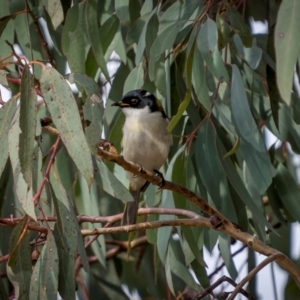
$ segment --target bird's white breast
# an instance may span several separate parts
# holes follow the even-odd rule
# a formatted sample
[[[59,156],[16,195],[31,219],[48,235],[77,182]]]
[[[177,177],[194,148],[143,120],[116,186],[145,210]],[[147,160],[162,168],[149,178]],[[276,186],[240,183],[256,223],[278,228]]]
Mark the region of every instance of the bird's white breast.
[[[148,170],[159,170],[167,158],[171,142],[171,135],[167,130],[168,122],[167,118],[163,118],[161,112],[152,112],[151,114],[149,107],[141,109],[123,108],[123,111],[126,116],[125,122],[123,128],[123,155],[125,159],[135,162],[139,164]],[[131,186],[135,189],[139,189],[145,182],[145,180],[139,177],[135,177],[128,171],[128,176]]]

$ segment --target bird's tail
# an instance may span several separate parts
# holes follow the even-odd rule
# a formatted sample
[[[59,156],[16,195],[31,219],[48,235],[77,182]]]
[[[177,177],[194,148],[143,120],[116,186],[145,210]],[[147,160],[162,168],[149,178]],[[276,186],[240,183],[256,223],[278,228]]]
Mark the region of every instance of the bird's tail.
[[[133,197],[134,201],[125,203],[125,207],[123,217],[121,223],[121,225],[127,225],[134,224],[136,223],[138,207],[140,195],[140,190],[136,191],[129,188],[129,191]]]

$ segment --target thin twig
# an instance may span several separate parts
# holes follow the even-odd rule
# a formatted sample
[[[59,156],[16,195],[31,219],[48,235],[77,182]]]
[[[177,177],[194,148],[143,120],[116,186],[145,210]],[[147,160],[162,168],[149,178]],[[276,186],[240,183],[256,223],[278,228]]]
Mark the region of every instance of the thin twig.
[[[42,192],[45,185],[48,180],[48,178],[53,162],[54,164],[55,157],[59,147],[60,139],[61,141],[60,136],[58,136],[52,148],[52,153],[46,169],[43,179],[39,188],[37,192],[33,198],[34,205],[37,206],[38,203]]]
[[[196,296],[193,300],[198,300],[202,299],[206,296],[208,295],[216,288],[225,281],[226,281],[236,288],[237,284],[235,281],[225,275],[221,277],[214,283]],[[241,294],[242,294],[246,297],[251,300],[255,300],[255,298],[246,291],[243,289],[240,290]]]
[[[270,256],[263,261],[259,264],[246,276],[241,280],[239,284],[237,284],[237,285],[232,293],[228,299],[229,300],[233,300],[235,296],[239,293],[243,286],[249,281],[262,269],[270,263],[274,261],[279,261],[282,259],[284,259],[284,255],[280,253],[277,253]]]

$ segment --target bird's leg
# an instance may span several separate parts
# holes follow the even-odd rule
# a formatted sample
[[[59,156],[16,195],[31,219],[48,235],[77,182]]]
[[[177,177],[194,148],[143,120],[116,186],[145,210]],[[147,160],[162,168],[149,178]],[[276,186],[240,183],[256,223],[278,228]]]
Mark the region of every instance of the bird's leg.
[[[164,186],[165,182],[165,180],[163,174],[159,171],[154,169],[154,173],[158,176],[160,177],[161,181],[159,185],[159,189],[160,189]]]
[[[144,182],[146,183],[142,186],[141,191],[142,192],[144,193],[150,184],[150,182],[148,181],[146,182]]]

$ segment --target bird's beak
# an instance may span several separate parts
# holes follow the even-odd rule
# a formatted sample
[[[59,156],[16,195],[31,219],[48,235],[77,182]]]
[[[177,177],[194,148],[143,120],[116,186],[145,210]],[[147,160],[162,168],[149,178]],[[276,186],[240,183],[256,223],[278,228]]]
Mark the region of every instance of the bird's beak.
[[[110,106],[117,106],[123,108],[123,107],[127,107],[130,105],[126,103],[123,102],[123,101],[119,101],[114,103]]]

